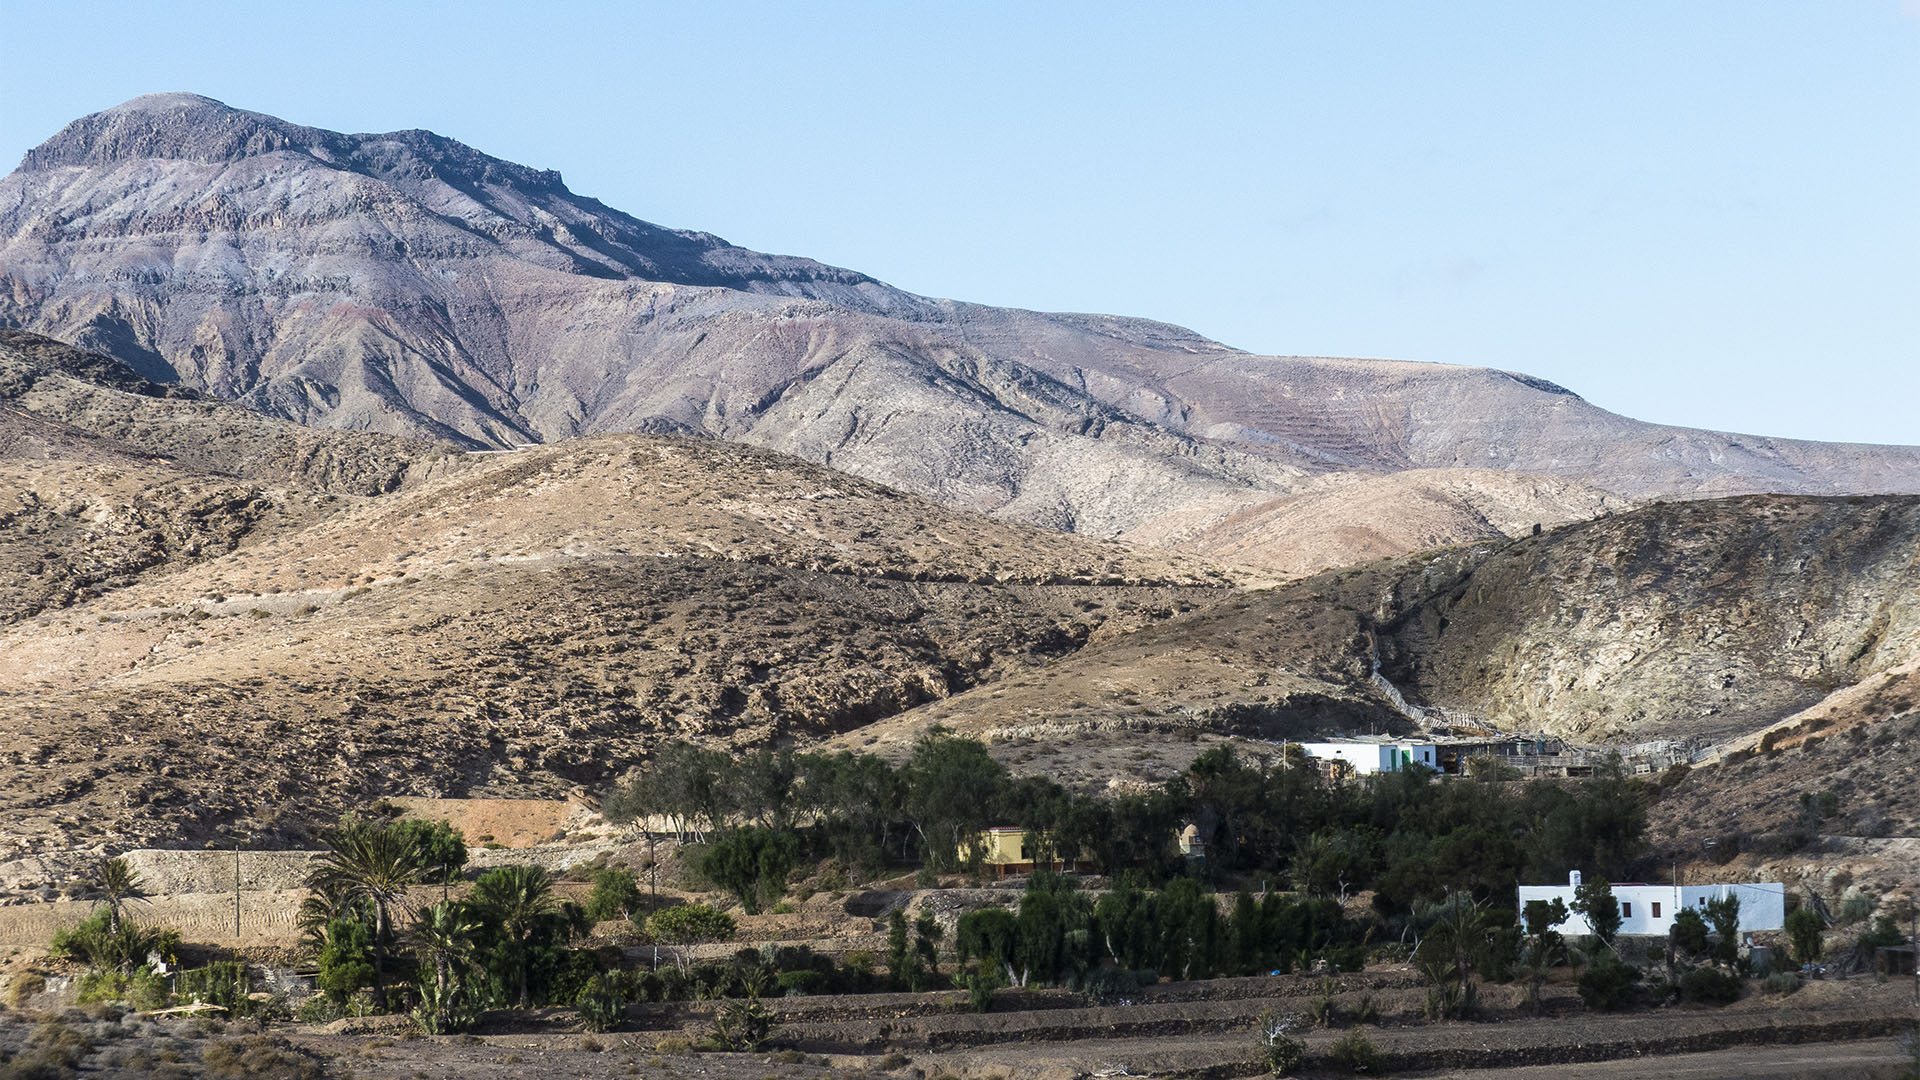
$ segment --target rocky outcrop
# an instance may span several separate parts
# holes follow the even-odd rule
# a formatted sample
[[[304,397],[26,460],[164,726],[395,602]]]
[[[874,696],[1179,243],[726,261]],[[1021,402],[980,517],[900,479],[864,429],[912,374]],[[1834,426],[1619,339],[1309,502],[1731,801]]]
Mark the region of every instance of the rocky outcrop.
[[[860,736],[899,747],[934,723],[982,736],[1060,735],[1086,741],[1171,726],[1273,739],[1414,729],[1395,693],[1435,722],[1456,720],[1601,745],[1667,740],[1751,746],[1764,728],[1783,723],[1777,745],[1790,749],[1843,732],[1856,741],[1878,739],[1878,726],[1920,708],[1920,497],[1744,497],[1659,504],[1512,540],[1497,539],[1334,571],[1241,595],[1091,646],[1053,664],[891,718]]]
[[[1500,546],[1452,571],[1433,568],[1395,583],[1382,633],[1384,673],[1411,695],[1522,727],[1544,728],[1593,741],[1723,736],[1764,726],[1920,656],[1920,499],[1908,497],[1817,499],[1756,496],[1659,505]]]

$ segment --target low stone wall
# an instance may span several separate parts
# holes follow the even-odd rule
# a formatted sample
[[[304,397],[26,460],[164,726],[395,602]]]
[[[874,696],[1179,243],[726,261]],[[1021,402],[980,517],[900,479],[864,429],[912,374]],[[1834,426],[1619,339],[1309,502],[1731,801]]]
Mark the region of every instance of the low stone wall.
[[[235,887],[236,857],[234,851],[140,849],[126,852],[123,856],[140,876],[144,889],[151,894],[232,893]],[[268,851],[242,851],[237,855],[239,884],[241,891],[274,891],[303,889],[308,873],[325,852],[314,850]]]
[[[230,849],[138,849],[125,852],[124,857],[139,875],[144,891],[154,895],[234,892],[237,855]],[[24,893],[29,900],[53,900],[59,890],[75,885],[99,860],[99,855],[86,853],[26,857],[0,864],[0,889]],[[505,865],[537,865],[556,875],[601,857],[615,856],[632,845],[604,842],[587,844],[505,849],[469,848],[469,874]],[[315,863],[327,853],[319,850],[243,851],[238,852],[239,888],[244,892],[302,890]]]
[[[629,843],[599,842],[575,845],[491,849],[469,845],[468,876],[496,867],[512,865],[534,865],[557,875],[600,858],[629,852],[636,846]]]
[[[230,892],[234,890],[235,856],[231,850],[197,849],[138,849],[121,853],[139,875],[143,889],[151,895]],[[85,894],[84,882],[93,875],[104,856],[100,851],[70,851],[29,856],[0,863],[0,893],[13,893],[15,900],[48,901]],[[324,853],[317,851],[241,851],[238,857],[242,891],[270,891],[302,888],[312,862]]]
[[[188,942],[236,947],[291,946],[299,941],[294,919],[305,890],[245,891],[240,896],[240,932],[236,936],[233,892],[170,895],[128,906],[128,916],[138,921],[177,929]],[[0,947],[46,947],[56,930],[69,929],[86,919],[99,906],[91,901],[61,901],[0,908]]]

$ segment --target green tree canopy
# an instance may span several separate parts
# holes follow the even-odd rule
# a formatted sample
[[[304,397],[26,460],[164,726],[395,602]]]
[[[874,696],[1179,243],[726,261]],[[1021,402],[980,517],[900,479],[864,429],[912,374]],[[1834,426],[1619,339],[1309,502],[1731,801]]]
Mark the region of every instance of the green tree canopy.
[[[386,1008],[386,957],[394,936],[393,911],[404,902],[407,888],[423,882],[426,872],[417,838],[411,832],[356,818],[349,818],[324,838],[328,849],[308,876],[308,886],[315,894],[334,897],[342,910],[356,900],[371,904],[374,916],[371,945],[375,995],[380,1008]]]
[[[560,899],[554,895],[552,878],[544,869],[534,866],[515,865],[496,868],[479,877],[467,900],[477,915],[493,928],[498,938],[498,957],[513,978],[516,1003],[523,1009],[529,1005],[532,952],[538,946],[551,944],[561,927],[563,913]]]
[[[1622,923],[1621,910],[1608,882],[1603,877],[1582,882],[1576,890],[1571,910],[1585,917],[1594,935],[1602,942],[1610,945],[1617,934]]]
[[[1008,783],[1005,767],[994,761],[980,742],[954,737],[950,732],[937,727],[919,739],[902,773],[907,789],[906,813],[921,837],[931,865],[939,869],[956,869],[961,847],[992,823],[991,812],[999,804]]]
[[[666,908],[652,914],[646,922],[646,930],[654,940],[674,945],[687,946],[731,940],[736,931],[735,921],[725,913],[704,904],[692,903]]]
[[[784,890],[787,875],[798,858],[798,842],[793,832],[747,826],[731,832],[708,847],[701,860],[700,869],[707,878],[732,892],[740,901],[746,914],[757,914],[762,899],[779,896]]]
[[[592,889],[585,906],[585,914],[591,921],[600,922],[615,919],[631,918],[640,908],[640,893],[636,877],[631,871],[615,867],[607,867],[595,872]]]
[[[1803,964],[1818,960],[1822,953],[1822,935],[1826,927],[1826,921],[1815,911],[1809,907],[1800,907],[1787,914],[1784,924],[1796,960]]]

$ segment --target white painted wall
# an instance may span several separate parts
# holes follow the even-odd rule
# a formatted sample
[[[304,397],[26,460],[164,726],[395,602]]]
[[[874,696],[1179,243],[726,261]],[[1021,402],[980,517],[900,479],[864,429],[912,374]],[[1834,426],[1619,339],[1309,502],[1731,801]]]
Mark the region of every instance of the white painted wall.
[[[1408,742],[1374,743],[1327,742],[1323,743],[1301,743],[1302,750],[1311,758],[1347,761],[1358,775],[1400,771],[1404,763],[1418,763],[1437,770],[1437,747],[1433,744]]]
[[[1743,932],[1775,931],[1784,929],[1785,893],[1784,884],[1775,882],[1681,886],[1682,901],[1685,905],[1703,913],[1706,902],[1731,894],[1740,899],[1739,930]]]
[[[1741,901],[1739,931],[1748,932],[1779,930],[1784,926],[1784,885],[1780,883],[1742,883],[1686,886],[1635,884],[1612,884],[1612,892],[1622,908],[1621,935],[1666,935],[1680,906],[1686,906],[1702,913],[1707,902],[1729,894],[1738,896]],[[1576,888],[1575,884],[1544,886],[1520,886],[1517,894],[1521,912],[1529,900],[1551,901],[1557,897],[1571,909]],[[1576,913],[1554,928],[1564,935],[1585,936],[1593,932],[1585,916]]]

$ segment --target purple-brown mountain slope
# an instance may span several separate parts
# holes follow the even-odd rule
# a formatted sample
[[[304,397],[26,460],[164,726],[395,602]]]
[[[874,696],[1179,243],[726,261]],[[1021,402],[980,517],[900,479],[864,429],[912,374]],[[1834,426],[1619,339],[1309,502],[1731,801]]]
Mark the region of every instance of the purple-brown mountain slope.
[[[1112,536],[1150,524],[1155,536],[1197,535],[1237,515],[1326,491],[1323,474],[1443,469],[1544,474],[1541,502],[1481,514],[1470,501],[1436,516],[1435,537],[1455,542],[1509,531],[1497,521],[1567,520],[1628,499],[1751,492],[1920,492],[1920,449],[1773,440],[1646,424],[1609,413],[1548,382],[1493,370],[1400,362],[1252,356],[1163,323],[1106,316],[1046,314],[921,298],[848,270],[740,249],[710,235],[652,226],[569,191],[557,175],[502,161],[427,131],[343,136],[181,94],[146,96],[69,124],[0,182],[0,321],[116,355],[141,372],[307,424],[444,438],[478,448],[623,430],[698,433],[785,451],[953,505],[1021,521]],[[1394,505],[1395,491],[1486,490],[1486,482],[1451,472],[1445,482],[1387,486],[1354,502]]]

